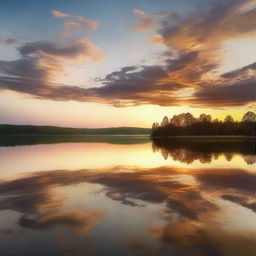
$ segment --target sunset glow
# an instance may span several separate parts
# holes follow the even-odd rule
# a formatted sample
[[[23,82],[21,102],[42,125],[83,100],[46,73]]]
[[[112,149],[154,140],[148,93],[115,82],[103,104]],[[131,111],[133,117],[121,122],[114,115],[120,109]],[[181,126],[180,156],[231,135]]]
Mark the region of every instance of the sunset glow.
[[[1,1],[0,49],[1,53],[0,68],[0,123],[53,125],[75,127],[104,127],[127,126],[150,127],[152,123],[165,115],[171,116],[183,112],[189,112],[196,116],[203,112],[210,114],[215,118],[223,119],[227,114],[231,114],[235,120],[240,120],[246,111],[255,110],[256,92],[255,81],[256,9],[254,0],[238,1],[234,0],[222,1],[217,0],[175,1],[119,1],[113,0],[104,2],[79,0],[74,4],[67,0],[59,1],[19,1]]]

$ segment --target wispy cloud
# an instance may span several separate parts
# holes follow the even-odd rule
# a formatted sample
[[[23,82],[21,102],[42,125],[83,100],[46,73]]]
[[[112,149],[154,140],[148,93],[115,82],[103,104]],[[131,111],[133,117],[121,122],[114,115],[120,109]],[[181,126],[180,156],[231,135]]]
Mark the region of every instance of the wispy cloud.
[[[136,21],[134,25],[134,29],[137,31],[147,31],[153,28],[156,24],[158,18],[163,18],[167,16],[169,14],[165,12],[161,12],[153,14],[147,14],[143,11],[138,9],[134,9],[133,12],[134,14],[138,16],[138,20]]]
[[[72,16],[70,15],[57,10],[51,10],[51,14],[52,13],[54,17],[59,18],[67,18]]]
[[[99,22],[94,20],[88,19],[84,17],[80,16],[72,15],[61,12],[57,10],[51,10],[52,15],[57,18],[72,18],[78,21],[78,22],[75,23],[78,24],[79,21],[81,25],[85,25],[88,29],[93,30],[97,29]]]

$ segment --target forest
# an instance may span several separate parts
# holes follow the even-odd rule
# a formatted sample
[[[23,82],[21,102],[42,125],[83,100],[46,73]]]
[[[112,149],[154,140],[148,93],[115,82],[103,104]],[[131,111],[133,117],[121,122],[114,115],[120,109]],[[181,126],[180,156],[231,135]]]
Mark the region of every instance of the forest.
[[[143,134],[147,135],[151,133],[149,128],[129,127],[123,127],[101,128],[72,128],[52,126],[46,126],[24,125],[16,125],[4,124],[0,124],[0,136],[20,135],[24,136],[27,135],[36,135],[34,136],[49,135],[78,135],[136,135]]]
[[[224,120],[215,119],[213,120],[211,115],[205,114],[201,114],[198,118],[194,117],[191,113],[183,113],[176,115],[169,119],[168,116],[165,116],[160,124],[154,122],[152,126],[151,137],[157,137],[180,136],[233,136],[237,135],[242,136],[256,136],[256,115],[253,111],[249,111],[245,113],[240,121],[235,121],[231,115],[227,115]]]

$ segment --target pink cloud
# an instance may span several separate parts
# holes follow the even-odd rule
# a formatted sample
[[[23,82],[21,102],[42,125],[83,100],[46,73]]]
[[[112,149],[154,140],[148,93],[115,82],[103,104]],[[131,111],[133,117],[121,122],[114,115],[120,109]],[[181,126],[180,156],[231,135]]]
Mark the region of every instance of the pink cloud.
[[[51,10],[51,14],[52,13],[54,17],[59,18],[67,18],[72,16],[68,14],[66,14],[57,10]]]

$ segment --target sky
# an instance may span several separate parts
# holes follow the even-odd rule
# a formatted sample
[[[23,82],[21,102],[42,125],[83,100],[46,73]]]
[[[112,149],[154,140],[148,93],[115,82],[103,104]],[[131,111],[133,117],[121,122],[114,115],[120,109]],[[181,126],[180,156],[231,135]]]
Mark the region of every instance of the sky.
[[[71,127],[109,127],[126,126],[151,127],[152,122],[159,121],[166,115],[170,117],[183,112],[190,112],[196,117],[203,112],[222,119],[229,113],[238,121],[246,111],[256,111],[256,0],[250,0],[126,0],[22,0],[0,1],[0,123],[46,125],[53,125]]]

